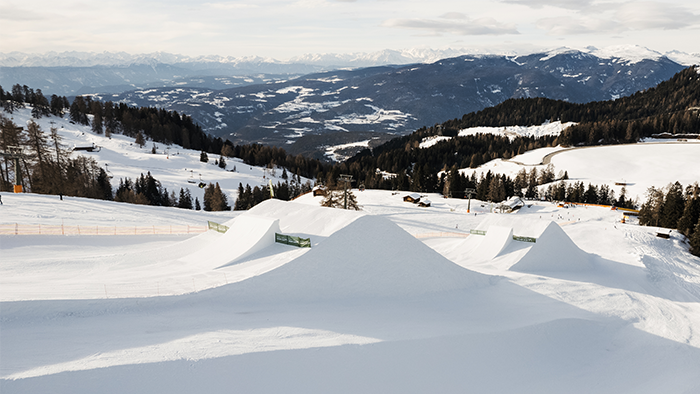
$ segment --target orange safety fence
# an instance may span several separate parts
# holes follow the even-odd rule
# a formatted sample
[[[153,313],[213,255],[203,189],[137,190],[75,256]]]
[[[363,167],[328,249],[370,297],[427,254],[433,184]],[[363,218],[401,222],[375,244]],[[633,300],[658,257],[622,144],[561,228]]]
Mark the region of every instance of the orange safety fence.
[[[145,235],[192,234],[207,232],[207,226],[179,225],[128,226],[77,225],[57,225],[29,224],[11,223],[9,224],[0,224],[0,235]]]
[[[587,206],[596,207],[600,207],[614,209],[621,211],[633,213],[639,213],[639,210],[632,209],[619,207],[616,207],[612,205],[597,204],[587,203],[567,202],[566,204],[572,205]]]

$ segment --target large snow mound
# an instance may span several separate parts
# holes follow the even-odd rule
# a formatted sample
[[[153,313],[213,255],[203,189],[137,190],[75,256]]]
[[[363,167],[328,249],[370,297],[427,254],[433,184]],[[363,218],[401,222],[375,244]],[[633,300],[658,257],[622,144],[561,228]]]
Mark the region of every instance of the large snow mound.
[[[535,273],[562,271],[586,271],[592,268],[591,263],[593,256],[581,250],[555,222],[549,222],[544,230],[537,238],[536,242],[520,260],[509,269],[513,271]]]
[[[313,246],[309,252],[274,270],[231,286],[237,297],[251,297],[257,300],[319,300],[376,297],[397,297],[479,287],[489,284],[489,277],[463,268],[453,263],[424,244],[387,219],[376,216],[363,215],[325,240]]]
[[[475,262],[487,262],[500,268],[514,271],[531,273],[571,271],[584,271],[590,269],[592,256],[580,249],[555,222],[547,220],[525,218],[518,215],[492,215],[481,221],[475,230],[485,231],[486,235],[471,235],[458,247],[464,250],[467,258]],[[537,241],[533,243],[513,240],[514,236],[533,238]]]

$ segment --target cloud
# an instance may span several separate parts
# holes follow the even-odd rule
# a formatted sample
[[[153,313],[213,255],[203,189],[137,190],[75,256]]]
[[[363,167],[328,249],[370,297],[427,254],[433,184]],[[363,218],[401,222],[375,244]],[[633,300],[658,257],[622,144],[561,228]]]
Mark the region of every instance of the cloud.
[[[603,32],[614,32],[623,29],[620,25],[612,21],[606,20],[586,18],[558,17],[554,18],[545,18],[541,19],[536,22],[536,27],[548,32],[548,34],[561,36],[566,35],[570,35],[591,34]]]
[[[568,9],[572,9],[576,10],[583,9],[590,7],[592,3],[592,0],[503,0],[504,4],[505,3],[520,5],[538,9],[547,6]]]
[[[691,12],[688,8],[656,2],[628,2],[621,5],[616,12],[616,19],[620,21],[623,25],[630,29],[638,30],[657,29],[671,30],[684,28],[699,24],[700,16]]]
[[[699,25],[700,16],[685,7],[647,1],[648,2],[628,2],[617,4],[607,3],[605,7],[595,10],[588,10],[568,15],[538,19],[536,23],[537,28],[547,31],[551,35],[575,35],[579,34],[616,33],[627,31],[660,30],[677,30]]]
[[[217,2],[215,3],[205,3],[204,6],[216,9],[222,10],[243,9],[258,8],[258,6],[253,4],[245,4],[229,2]]]
[[[439,16],[440,18],[445,19],[465,20],[469,17],[465,14],[457,12],[449,12]]]
[[[37,21],[47,19],[43,16],[36,12],[25,9],[21,9],[16,7],[12,5],[0,5],[0,20],[17,21]]]
[[[492,35],[519,34],[515,26],[511,24],[504,24],[499,22],[492,18],[483,18],[471,20],[464,14],[454,13],[443,14],[442,19],[390,19],[383,22],[381,26],[395,28],[404,28],[417,30],[421,30],[433,35],[440,35],[446,33],[457,35]]]

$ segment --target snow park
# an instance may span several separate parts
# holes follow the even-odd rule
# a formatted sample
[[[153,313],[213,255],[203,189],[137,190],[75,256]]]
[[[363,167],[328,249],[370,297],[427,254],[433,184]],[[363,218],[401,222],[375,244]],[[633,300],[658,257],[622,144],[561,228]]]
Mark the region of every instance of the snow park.
[[[423,204],[405,201],[409,192],[353,189],[360,211],[321,207],[323,197],[308,193],[288,202],[271,198],[245,211],[209,211],[132,204],[67,196],[1,192],[0,219],[0,393],[30,393],[574,393],[700,393],[700,258],[690,254],[687,239],[675,230],[638,225],[634,216],[607,206],[524,200],[515,206],[421,192],[412,198]],[[546,160],[574,180],[608,185],[619,193],[624,181],[628,195],[642,201],[649,186],[662,187],[677,181],[686,186],[700,179],[700,143],[690,140],[575,149],[541,148],[505,160],[497,159],[471,170],[513,174],[526,167],[544,168]],[[91,156],[111,173],[112,183],[147,171],[171,190],[191,186],[195,197],[203,198],[197,182],[217,182],[230,202],[236,198],[238,184],[263,185],[280,180],[281,170],[273,172],[229,159],[226,169],[200,161],[200,153],[175,146],[140,146],[124,135],[97,135],[60,117],[37,119],[43,129],[57,128],[67,146],[93,148],[72,154]],[[12,113],[14,122],[23,125],[31,118],[27,108]]]

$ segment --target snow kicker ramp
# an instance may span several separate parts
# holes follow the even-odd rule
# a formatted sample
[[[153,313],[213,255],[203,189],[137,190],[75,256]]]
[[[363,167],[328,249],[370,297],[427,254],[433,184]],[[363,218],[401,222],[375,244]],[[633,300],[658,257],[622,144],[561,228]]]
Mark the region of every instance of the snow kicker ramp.
[[[479,246],[477,251],[479,259],[489,260],[494,258],[500,254],[513,240],[513,227],[498,226],[494,225],[489,227]]]
[[[555,222],[550,221],[539,235],[536,242],[519,261],[509,268],[513,271],[533,273],[571,271],[573,272],[590,270],[592,267],[591,263],[593,256],[581,250]]]
[[[289,202],[273,199],[269,199],[252,208],[249,213],[255,215],[279,220],[280,227],[285,234],[299,236],[304,238],[311,237],[312,243],[318,242],[345,227],[358,218],[367,215],[362,212],[329,208],[293,202]]]
[[[313,247],[306,253],[280,267],[259,276],[232,285],[226,290],[232,292],[231,297],[238,299],[248,298],[259,301],[319,301],[348,298],[399,297],[486,286],[490,283],[488,276],[465,269],[448,260],[386,218],[364,214]]]
[[[183,261],[193,263],[206,263],[214,268],[234,263],[263,249],[275,244],[275,233],[280,233],[279,220],[245,213],[225,223],[229,226],[228,231],[210,242],[206,247],[181,259]]]
[[[556,223],[552,221],[526,218],[515,215],[491,215],[480,223],[476,230],[486,231],[486,236],[472,235],[463,242],[461,247],[467,250],[466,256],[478,262],[489,261],[500,268],[519,272],[533,273],[563,271],[584,271],[590,269],[592,256],[580,249]],[[535,243],[517,241],[513,239],[513,235],[537,239]]]

